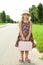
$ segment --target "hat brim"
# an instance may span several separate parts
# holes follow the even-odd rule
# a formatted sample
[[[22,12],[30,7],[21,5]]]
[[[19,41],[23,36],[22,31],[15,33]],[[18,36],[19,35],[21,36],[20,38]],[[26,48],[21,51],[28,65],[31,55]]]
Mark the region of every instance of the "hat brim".
[[[27,14],[29,16],[31,15],[28,13],[22,13],[22,15]]]

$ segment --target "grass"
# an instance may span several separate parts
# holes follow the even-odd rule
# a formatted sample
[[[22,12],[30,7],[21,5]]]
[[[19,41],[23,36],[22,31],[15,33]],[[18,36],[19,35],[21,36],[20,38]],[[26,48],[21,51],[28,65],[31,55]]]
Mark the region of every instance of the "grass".
[[[39,59],[43,60],[43,56],[42,55]]]
[[[0,26],[7,24],[5,23],[0,23]]]
[[[43,23],[42,25],[38,24],[33,24],[32,26],[32,30],[33,36],[36,41],[36,46],[39,51],[39,52],[43,52]]]

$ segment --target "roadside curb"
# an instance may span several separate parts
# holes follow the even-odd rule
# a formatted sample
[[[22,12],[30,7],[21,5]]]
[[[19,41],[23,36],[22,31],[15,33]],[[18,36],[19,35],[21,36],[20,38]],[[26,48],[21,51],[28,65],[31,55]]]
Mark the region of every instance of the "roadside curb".
[[[0,26],[0,28],[2,28],[8,26],[8,24],[7,24]]]

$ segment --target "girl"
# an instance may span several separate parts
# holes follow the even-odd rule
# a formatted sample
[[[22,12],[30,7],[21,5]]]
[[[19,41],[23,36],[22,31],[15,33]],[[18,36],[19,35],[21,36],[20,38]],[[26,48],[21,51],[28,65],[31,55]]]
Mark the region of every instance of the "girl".
[[[22,19],[19,25],[19,35],[17,41],[15,45],[17,48],[19,45],[19,43],[18,42],[22,40],[23,41],[31,41],[32,43],[32,47],[35,47],[33,38],[32,33],[32,23],[29,19],[30,15],[28,11],[24,10],[26,11],[23,11],[22,15]],[[25,51],[20,51],[21,54],[21,58],[19,60],[20,62],[24,62],[24,52],[25,52],[25,60],[26,62],[30,62],[30,59],[28,57],[29,51]]]

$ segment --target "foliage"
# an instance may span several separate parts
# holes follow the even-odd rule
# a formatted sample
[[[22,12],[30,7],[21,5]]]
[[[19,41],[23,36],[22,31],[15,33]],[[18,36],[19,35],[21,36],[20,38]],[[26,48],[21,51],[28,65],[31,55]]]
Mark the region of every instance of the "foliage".
[[[1,15],[1,19],[3,23],[6,21],[6,15],[5,11],[2,11]]]
[[[1,11],[3,12],[0,12],[0,23],[15,23],[16,21],[15,22],[12,18],[11,19],[9,15],[6,15],[5,11]]]
[[[30,16],[31,14],[31,19],[33,23],[41,23],[39,24],[43,23],[43,4],[39,3],[37,7],[34,5],[33,4],[31,8],[29,8]]]

